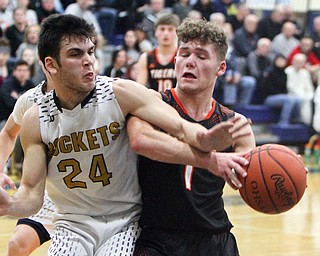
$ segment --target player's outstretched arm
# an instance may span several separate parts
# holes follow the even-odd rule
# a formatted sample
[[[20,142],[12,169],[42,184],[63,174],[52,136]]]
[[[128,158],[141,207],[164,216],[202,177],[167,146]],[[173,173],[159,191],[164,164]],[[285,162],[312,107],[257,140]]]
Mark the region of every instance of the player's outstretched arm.
[[[149,90],[143,86],[130,80],[117,79],[113,85],[114,91],[120,106],[124,114],[124,115],[131,114],[136,116],[158,127],[181,140],[205,152],[209,152],[215,149],[217,139],[214,132],[210,131],[201,125],[196,123],[192,123],[185,120],[170,106],[162,101],[159,93],[153,90]],[[229,133],[229,128],[233,127],[233,122],[228,120],[220,124],[224,133]],[[202,136],[198,136],[198,132],[202,134]]]
[[[5,185],[9,185],[11,189],[12,188],[16,188],[14,183],[4,172],[4,168],[7,161],[14,147],[17,136],[20,130],[20,125],[16,124],[13,118],[12,114],[11,114],[8,119],[3,129],[1,130],[0,135],[0,187],[4,187]]]
[[[136,153],[154,160],[170,163],[177,164],[189,165],[209,170],[213,174],[221,177],[228,182],[228,183],[232,188],[237,189],[241,187],[241,184],[236,175],[246,176],[246,173],[243,167],[247,165],[248,161],[244,158],[243,159],[244,154],[230,153],[203,152],[165,133],[160,131],[148,123],[134,116],[131,116],[128,121],[127,128],[130,144],[132,148]]]
[[[251,149],[255,146],[255,141],[253,133],[251,126],[251,120],[246,118],[242,115],[236,113],[234,118],[229,119],[227,123],[223,122],[213,127],[207,132],[203,133],[199,132],[197,137],[201,144],[210,143],[214,143],[215,149],[218,151],[222,151],[229,147],[229,146],[233,146],[236,152],[242,152],[247,151]]]
[[[21,129],[21,141],[24,151],[24,158],[22,180],[21,178],[20,186],[13,196],[8,196],[4,190],[0,187],[0,215],[8,215],[16,217],[27,217],[37,212],[42,206],[45,187],[46,175],[47,171],[45,146],[41,140],[37,107],[36,105],[27,111],[24,117]]]

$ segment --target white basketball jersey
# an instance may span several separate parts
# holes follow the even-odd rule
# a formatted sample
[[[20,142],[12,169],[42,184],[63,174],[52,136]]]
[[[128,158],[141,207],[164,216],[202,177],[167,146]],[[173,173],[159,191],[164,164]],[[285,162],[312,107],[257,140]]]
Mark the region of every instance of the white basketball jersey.
[[[42,89],[42,87],[45,82],[46,81],[43,81],[40,83],[35,87],[27,91],[18,98],[16,103],[15,104],[14,109],[12,113],[14,121],[19,125],[21,125],[23,116],[28,109],[34,104],[36,103],[38,99],[44,95],[44,93]]]
[[[93,216],[103,216],[122,215],[141,207],[141,193],[138,181],[136,157],[129,145],[125,124],[125,117],[122,112],[113,92],[112,84],[113,78],[97,76],[95,89],[84,101],[72,110],[61,109],[53,90],[38,101],[41,133],[42,139],[49,149],[47,188],[49,195],[56,206],[58,213],[63,214],[83,214]]]

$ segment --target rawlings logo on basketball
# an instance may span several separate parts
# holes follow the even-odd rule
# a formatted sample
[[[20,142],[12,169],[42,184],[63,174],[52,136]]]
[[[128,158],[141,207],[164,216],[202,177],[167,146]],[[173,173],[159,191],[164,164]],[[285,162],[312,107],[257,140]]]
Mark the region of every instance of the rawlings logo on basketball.
[[[275,184],[275,194],[276,194],[279,201],[282,202],[284,206],[290,206],[295,204],[295,203],[292,197],[293,193],[291,190],[291,192],[287,191],[287,190],[284,184],[285,182],[285,178],[282,176],[278,174],[276,174],[271,176],[271,179],[275,181],[274,186]]]

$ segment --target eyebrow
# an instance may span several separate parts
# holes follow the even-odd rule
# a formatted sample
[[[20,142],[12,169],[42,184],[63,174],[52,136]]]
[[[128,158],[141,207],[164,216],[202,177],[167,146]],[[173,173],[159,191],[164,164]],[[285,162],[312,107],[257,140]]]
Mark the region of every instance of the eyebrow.
[[[204,53],[205,54],[209,54],[209,52],[207,50],[200,47],[196,47],[194,50],[197,52]],[[180,49],[181,50],[190,50],[190,47],[185,46],[181,46]]]

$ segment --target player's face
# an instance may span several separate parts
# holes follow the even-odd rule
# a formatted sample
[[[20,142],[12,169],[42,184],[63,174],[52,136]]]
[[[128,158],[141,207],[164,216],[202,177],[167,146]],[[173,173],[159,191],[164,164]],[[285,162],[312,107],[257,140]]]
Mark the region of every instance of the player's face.
[[[78,38],[67,38],[61,43],[60,56],[60,65],[58,68],[58,73],[59,79],[64,86],[69,88],[69,89],[84,93],[89,92],[94,88],[95,84],[95,75],[94,68],[95,58],[94,51],[95,47],[92,41],[88,39],[83,40]]]
[[[211,44],[201,44],[195,41],[190,41],[186,43],[181,42],[178,51],[175,64],[178,83],[176,84],[179,89],[191,91],[207,90],[212,90],[217,77],[221,75],[225,72],[225,61],[220,61]]]
[[[155,33],[156,38],[157,38],[159,46],[160,45],[168,45],[168,46],[176,43],[176,27],[171,25],[159,25],[156,30]]]

